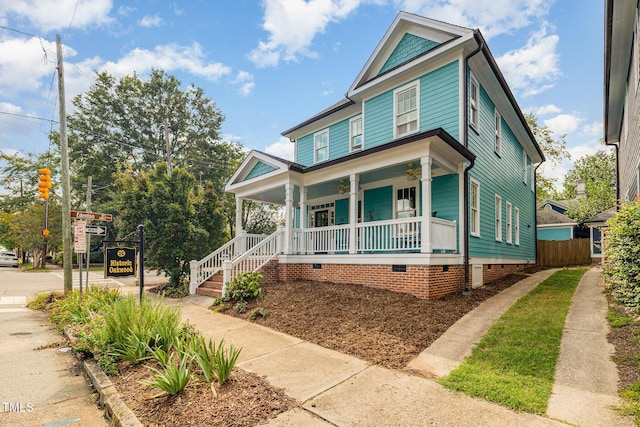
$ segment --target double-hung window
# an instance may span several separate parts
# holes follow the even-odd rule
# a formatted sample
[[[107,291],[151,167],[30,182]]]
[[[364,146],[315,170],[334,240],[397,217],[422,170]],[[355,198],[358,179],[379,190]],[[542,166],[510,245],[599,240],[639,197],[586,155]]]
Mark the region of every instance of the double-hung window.
[[[398,189],[397,188],[396,214],[396,218],[405,218],[416,217],[416,208],[417,204],[416,199],[416,186]]]
[[[500,155],[501,139],[502,135],[501,134],[501,120],[502,122],[500,113],[496,110],[495,113],[495,150],[496,154]]]
[[[394,137],[399,137],[417,132],[419,127],[419,81],[395,90],[394,93]]]
[[[319,132],[314,135],[314,163],[316,163],[328,160],[329,156],[329,129]]]
[[[502,240],[502,200],[501,196],[497,195],[495,197],[495,240],[501,242]]]
[[[512,205],[509,201],[506,204],[506,242],[509,244],[513,243],[512,242]]]
[[[479,131],[479,86],[477,80],[473,77],[471,77],[470,84],[470,108],[469,115],[470,125],[477,131]]]
[[[514,221],[515,229],[515,245],[519,245],[520,243],[520,211],[518,207],[516,207],[515,210],[515,217]]]
[[[361,150],[363,146],[363,125],[362,116],[360,115],[350,120],[350,150],[353,151]]]
[[[470,234],[476,237],[480,237],[480,185],[478,181],[471,179],[470,188]]]

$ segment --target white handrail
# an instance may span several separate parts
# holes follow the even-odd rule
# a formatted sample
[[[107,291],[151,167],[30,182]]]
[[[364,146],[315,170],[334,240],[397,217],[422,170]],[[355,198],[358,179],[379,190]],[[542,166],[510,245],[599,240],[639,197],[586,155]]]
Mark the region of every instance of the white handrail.
[[[248,249],[254,247],[267,236],[256,234],[249,234],[242,232],[231,240],[201,260],[194,260],[190,261],[190,279],[189,290],[190,294],[194,294],[198,286],[203,283],[215,274],[222,270],[224,260],[231,260],[236,258],[242,254]]]
[[[280,252],[279,242],[280,236],[285,233],[283,229],[278,229],[276,232],[265,238],[259,243],[235,259],[231,260],[227,260],[223,262],[223,284],[222,295],[225,295],[227,283],[231,281],[236,276],[244,272],[255,272],[277,256]]]

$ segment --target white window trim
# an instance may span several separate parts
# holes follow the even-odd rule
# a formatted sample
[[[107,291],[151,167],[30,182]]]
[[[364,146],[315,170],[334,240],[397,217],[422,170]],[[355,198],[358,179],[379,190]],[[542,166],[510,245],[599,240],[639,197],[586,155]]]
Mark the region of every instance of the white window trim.
[[[495,219],[494,223],[495,227],[495,240],[502,243],[502,222],[503,224],[502,215],[502,197],[496,193],[495,198]]]
[[[522,155],[523,163],[523,182],[526,186],[527,182],[528,173],[527,162],[527,155],[523,148],[523,157]]]
[[[494,142],[495,146],[494,149],[496,154],[501,155],[502,129],[502,117],[496,108],[494,116]]]
[[[512,244],[512,239],[513,241],[512,234],[512,205],[509,201],[506,204],[506,240],[507,244]]]
[[[473,129],[474,129],[479,133],[480,100],[480,87],[478,82],[476,78],[471,74],[470,82],[469,105],[469,122]],[[474,91],[476,100],[474,103],[473,99]],[[475,107],[475,121],[473,113]],[[474,89],[474,84],[475,86],[475,92]]]
[[[531,178],[530,187],[532,192],[535,192],[535,175],[536,171],[533,162],[532,162],[530,166],[531,170]]]
[[[480,194],[480,182],[473,178],[471,178],[470,187],[475,185],[477,187],[476,194],[476,207],[477,215],[475,219],[475,227],[470,225],[470,230],[471,236],[476,237],[480,237],[480,214],[481,210],[480,201],[481,201]],[[473,221],[474,219],[472,212],[472,204],[470,199],[469,203],[470,215],[470,220]],[[471,188],[469,192],[471,196]],[[475,232],[472,230],[475,228]]]
[[[329,149],[330,143],[329,134],[329,130],[328,128],[321,131],[314,133],[314,148],[313,146],[314,154],[314,164],[316,163],[323,162],[329,160]],[[327,159],[319,161],[317,157],[318,150],[317,145],[317,137],[322,136],[320,135],[326,134],[327,143],[326,145],[327,155]]]
[[[420,131],[420,79],[398,88],[394,90],[393,95],[393,129],[394,139],[407,136],[416,133]],[[416,87],[416,110],[417,112],[416,117],[417,125],[415,131],[405,133],[401,135],[398,135],[397,126],[397,95],[402,92],[406,91],[412,88],[412,87]]]
[[[515,207],[515,222],[514,220],[515,226],[515,245],[518,246],[520,245],[520,211],[518,207]]]
[[[397,202],[397,192],[402,189],[409,188],[415,188],[415,198],[416,196],[415,205],[416,217],[420,216],[420,209],[421,205],[420,196],[420,186],[418,183],[421,181],[408,181],[405,179],[403,179],[404,183],[397,183],[393,185],[393,218],[396,219],[398,218]],[[414,182],[414,184],[408,184],[408,182]]]
[[[349,146],[350,152],[361,151],[364,147],[364,123],[362,114],[359,115],[354,117],[349,120]],[[354,148],[352,141],[353,136],[352,133],[352,122],[357,121],[357,120],[361,120],[361,126],[362,130],[361,137],[361,144],[358,148]]]

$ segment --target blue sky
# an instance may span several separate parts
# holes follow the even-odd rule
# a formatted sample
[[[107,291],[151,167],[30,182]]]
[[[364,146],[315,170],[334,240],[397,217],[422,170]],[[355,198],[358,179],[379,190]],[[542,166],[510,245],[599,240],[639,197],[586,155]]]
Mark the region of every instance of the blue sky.
[[[68,113],[72,113],[71,98],[89,89],[96,72],[105,70],[117,77],[135,72],[143,78],[155,67],[177,76],[185,86],[192,83],[203,89],[226,115],[222,130],[223,139],[237,141],[249,149],[256,149],[291,159],[293,145],[279,134],[342,98],[399,11],[403,10],[466,27],[480,29],[524,112],[532,112],[557,135],[567,134],[568,146],[574,160],[601,149],[603,77],[603,0],[262,0],[193,0],[188,2],[87,0],[0,0],[0,150],[7,153],[47,151],[48,134],[53,125],[46,120],[59,120],[55,74],[55,36],[60,33],[65,47],[65,81]],[[544,174],[561,180],[572,163],[566,162],[556,167],[543,167]]]

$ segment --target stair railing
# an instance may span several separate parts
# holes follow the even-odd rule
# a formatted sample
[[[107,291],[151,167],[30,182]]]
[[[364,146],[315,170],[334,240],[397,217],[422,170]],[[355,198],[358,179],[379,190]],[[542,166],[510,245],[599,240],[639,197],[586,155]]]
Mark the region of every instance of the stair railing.
[[[190,261],[190,274],[189,293],[194,295],[199,286],[215,274],[222,270],[224,261],[233,260],[240,256],[248,250],[254,247],[267,237],[266,235],[256,234],[251,234],[241,231],[237,236],[201,260],[194,260]]]

